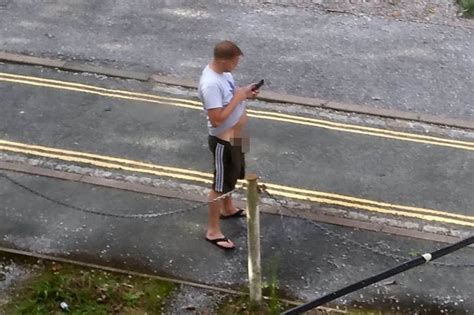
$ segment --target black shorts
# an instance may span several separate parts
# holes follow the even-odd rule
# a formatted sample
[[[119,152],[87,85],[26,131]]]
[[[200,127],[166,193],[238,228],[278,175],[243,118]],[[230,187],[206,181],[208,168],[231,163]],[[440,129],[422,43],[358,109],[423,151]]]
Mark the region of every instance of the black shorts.
[[[243,152],[241,145],[233,145],[229,142],[218,138],[214,136],[209,136],[208,140],[209,148],[213,155],[214,161],[214,177],[212,187],[213,190],[220,193],[226,193],[234,189],[238,179],[243,179],[245,176],[245,155]]]

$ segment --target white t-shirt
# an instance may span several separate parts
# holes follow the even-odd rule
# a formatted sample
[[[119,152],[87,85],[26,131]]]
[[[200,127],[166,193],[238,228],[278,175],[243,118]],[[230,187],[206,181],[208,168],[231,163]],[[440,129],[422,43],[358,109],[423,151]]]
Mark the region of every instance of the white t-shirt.
[[[198,93],[206,112],[211,109],[218,108],[225,108],[234,96],[235,88],[235,83],[231,73],[227,72],[220,74],[214,71],[208,66],[206,66],[202,73],[199,84]],[[233,127],[239,120],[242,115],[245,111],[245,105],[243,102],[238,105],[235,108],[226,120],[222,124],[217,127],[213,127],[208,117],[207,116],[208,124],[208,130],[210,135],[216,136]]]

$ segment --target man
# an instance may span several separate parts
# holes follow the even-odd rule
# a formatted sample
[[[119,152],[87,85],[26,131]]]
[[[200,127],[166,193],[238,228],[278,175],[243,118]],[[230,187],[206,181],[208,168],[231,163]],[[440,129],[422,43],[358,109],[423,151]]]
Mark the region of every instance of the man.
[[[245,140],[243,130],[247,123],[247,118],[244,100],[257,97],[259,91],[253,91],[254,84],[245,87],[237,88],[231,73],[237,66],[243,53],[235,43],[228,41],[224,41],[217,44],[214,49],[214,56],[211,62],[203,70],[199,85],[199,95],[207,114],[209,135],[208,140],[209,146],[214,158],[214,178],[211,191],[209,195],[209,201],[214,200],[220,196],[234,190],[237,180],[244,178],[245,170],[244,152],[243,147]],[[233,205],[231,195],[224,199],[209,204],[208,219],[208,225],[206,240],[223,249],[235,249],[235,244],[224,236],[220,228],[220,219],[245,217],[244,210],[238,209]]]

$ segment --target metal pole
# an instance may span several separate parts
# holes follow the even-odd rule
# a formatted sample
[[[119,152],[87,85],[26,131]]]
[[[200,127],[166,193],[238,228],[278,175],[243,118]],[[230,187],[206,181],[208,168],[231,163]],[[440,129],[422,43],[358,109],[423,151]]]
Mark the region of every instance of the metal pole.
[[[249,174],[246,179],[248,183],[247,198],[247,220],[248,242],[248,270],[249,282],[250,300],[251,304],[257,305],[257,306],[261,304],[262,296],[262,281],[261,264],[260,241],[260,219],[258,205],[258,193],[257,174]]]

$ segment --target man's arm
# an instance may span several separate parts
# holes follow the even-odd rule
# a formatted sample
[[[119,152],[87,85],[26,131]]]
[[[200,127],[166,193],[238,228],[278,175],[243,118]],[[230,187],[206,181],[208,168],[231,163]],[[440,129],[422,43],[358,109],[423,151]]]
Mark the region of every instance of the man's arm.
[[[215,108],[208,110],[208,116],[211,123],[213,127],[217,127],[225,121],[230,115],[237,105],[248,98],[254,98],[259,91],[252,91],[253,84],[245,87],[239,88],[235,91],[235,93],[233,97],[229,103],[225,108],[219,107],[221,108]]]

